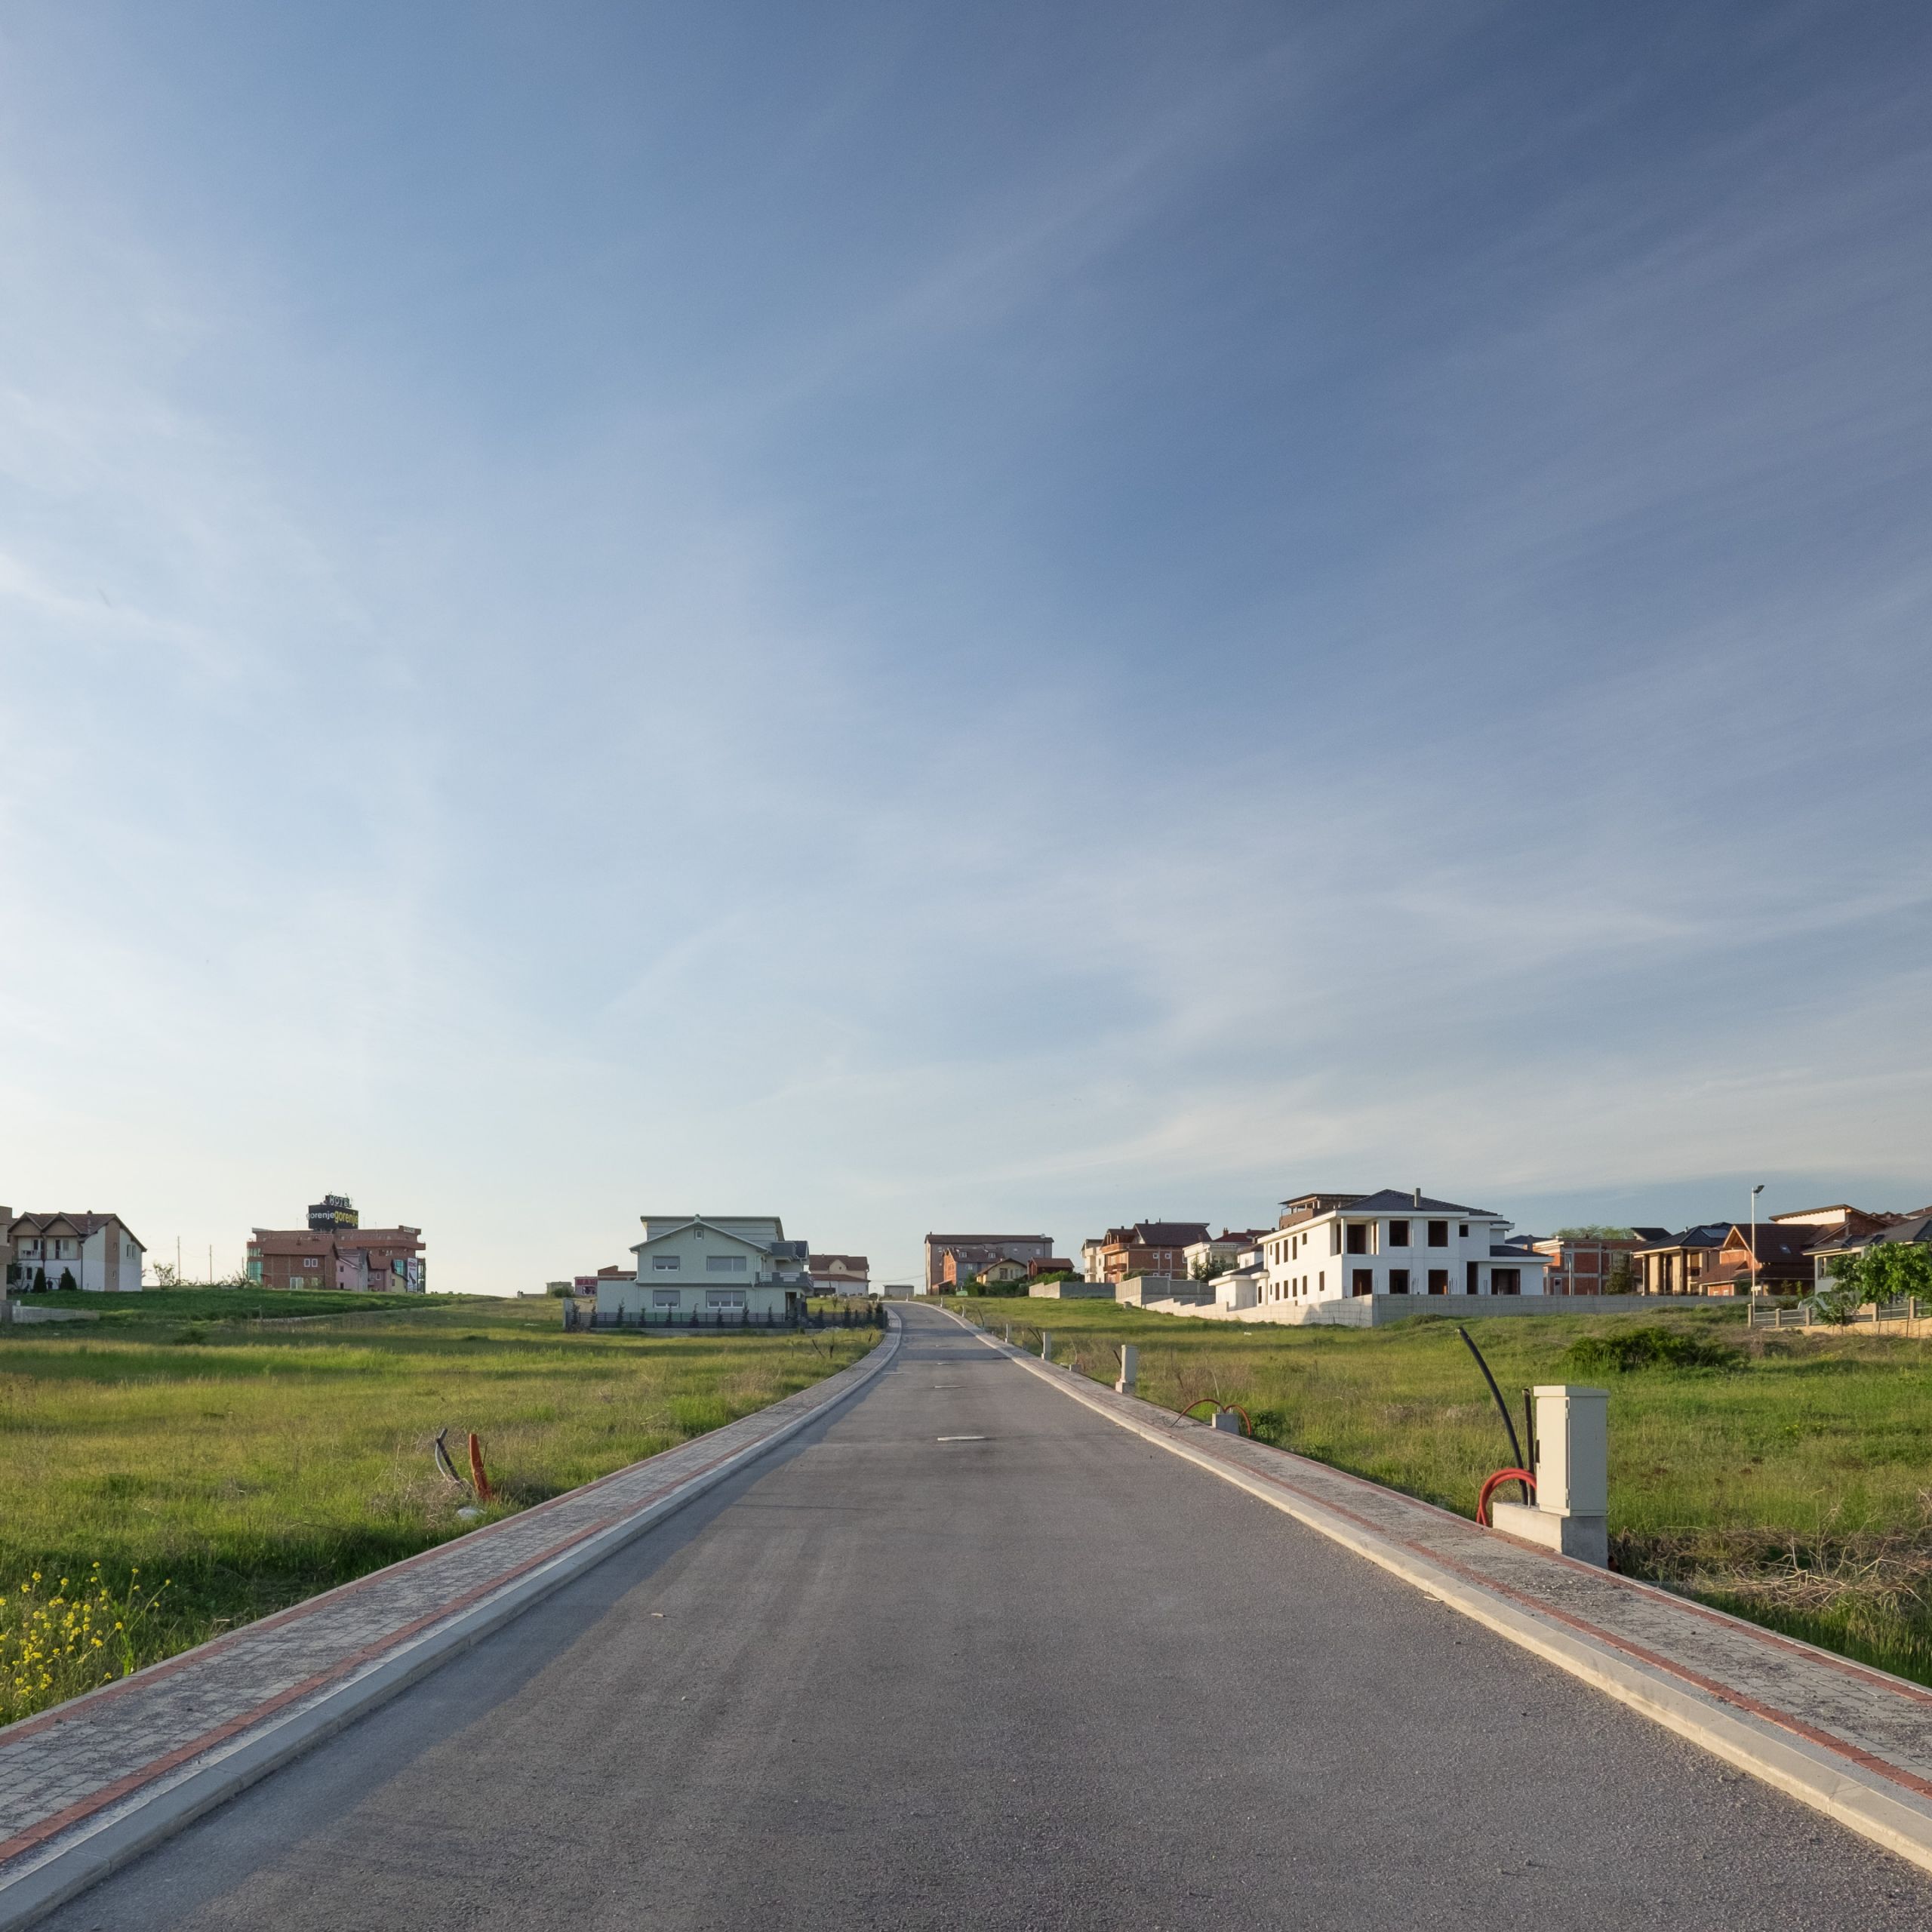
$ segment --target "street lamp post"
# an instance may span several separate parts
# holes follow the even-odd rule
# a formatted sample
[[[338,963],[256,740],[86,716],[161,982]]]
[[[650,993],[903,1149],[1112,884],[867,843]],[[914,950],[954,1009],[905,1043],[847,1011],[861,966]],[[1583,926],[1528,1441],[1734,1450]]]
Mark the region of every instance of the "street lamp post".
[[[1764,1190],[1764,1184],[1759,1183],[1752,1188],[1750,1200],[1751,1224],[1749,1306],[1754,1309],[1755,1297],[1758,1291],[1758,1262],[1756,1253],[1756,1235],[1758,1198]]]

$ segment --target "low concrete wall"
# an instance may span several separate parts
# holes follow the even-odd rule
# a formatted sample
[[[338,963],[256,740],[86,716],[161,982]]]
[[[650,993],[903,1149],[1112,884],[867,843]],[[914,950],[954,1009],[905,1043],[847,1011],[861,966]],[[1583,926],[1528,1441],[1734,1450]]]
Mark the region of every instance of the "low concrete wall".
[[[1303,1318],[1304,1324],[1373,1327],[1429,1312],[1460,1319],[1481,1317],[1628,1312],[1654,1305],[1655,1298],[1636,1296],[1563,1297],[1544,1295],[1499,1296],[1454,1294],[1442,1295],[1376,1295],[1313,1306]]]
[[[1220,1306],[1209,1296],[1158,1297],[1150,1292],[1144,1300],[1134,1299],[1149,1312],[1258,1325],[1376,1327],[1425,1314],[1445,1315],[1459,1320],[1481,1317],[1628,1312],[1685,1304],[1686,1298],[1671,1299],[1638,1296],[1471,1296],[1466,1294],[1392,1295],[1381,1294],[1317,1303],[1267,1303],[1240,1309]],[[1143,1278],[1151,1283],[1161,1278]]]
[[[1046,1282],[1035,1282],[1029,1286],[1029,1297],[1043,1299],[1115,1299],[1115,1284],[1105,1281],[1096,1282],[1081,1280],[1059,1280]]]
[[[1211,1286],[1181,1278],[1151,1274],[1126,1278],[1116,1286],[1113,1299],[1124,1305],[1148,1306],[1158,1303],[1185,1303],[1192,1312],[1195,1305],[1212,1309],[1214,1299]]]

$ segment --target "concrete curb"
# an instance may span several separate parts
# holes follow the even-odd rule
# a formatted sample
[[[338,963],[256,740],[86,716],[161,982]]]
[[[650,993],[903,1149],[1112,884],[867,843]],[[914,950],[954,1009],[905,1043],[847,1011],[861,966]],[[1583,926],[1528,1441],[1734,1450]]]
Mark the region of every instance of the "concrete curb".
[[[1912,1788],[1919,1781],[1844,1740],[1802,1733],[1738,1704],[1662,1658],[1648,1661],[1616,1639],[1515,1601],[1508,1594],[1422,1555],[1291,1488],[1275,1485],[1188,1442],[1152,1404],[1147,1420],[1112,1406],[1135,1398],[1090,1396],[1078,1376],[1041,1361],[946,1310],[985,1344],[1113,1423],[1212,1473],[1761,1781],[1770,1784],[1924,1869],[1932,1871],[1932,1794]]]
[[[158,1780],[22,1862],[19,1871],[0,1879],[0,1932],[31,1924],[282,1765],[332,1736],[621,1549],[812,1424],[834,1415],[890,1364],[900,1348],[905,1328],[896,1311],[888,1310],[888,1332],[866,1356],[814,1388],[851,1378],[838,1392],[674,1489],[587,1537],[464,1611],[404,1641],[353,1674]]]

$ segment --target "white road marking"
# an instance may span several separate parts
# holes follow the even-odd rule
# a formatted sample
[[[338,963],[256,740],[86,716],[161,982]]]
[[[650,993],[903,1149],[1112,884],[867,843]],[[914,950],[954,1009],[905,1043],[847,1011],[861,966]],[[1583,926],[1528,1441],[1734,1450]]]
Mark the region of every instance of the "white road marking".
[[[944,1435],[935,1438],[938,1443],[982,1441],[989,1439],[983,1435]]]

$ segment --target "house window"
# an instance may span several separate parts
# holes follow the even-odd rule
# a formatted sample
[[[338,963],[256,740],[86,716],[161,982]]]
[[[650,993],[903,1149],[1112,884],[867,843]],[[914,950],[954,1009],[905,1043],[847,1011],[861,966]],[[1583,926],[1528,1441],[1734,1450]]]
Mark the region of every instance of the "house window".
[[[1388,1292],[1392,1294],[1407,1295],[1409,1292],[1409,1271],[1405,1269],[1392,1269],[1389,1274]]]
[[[1338,1255],[1343,1251],[1342,1241],[1342,1224],[1338,1221],[1330,1223],[1331,1255]]]
[[[746,1258],[742,1255],[706,1254],[706,1272],[715,1274],[731,1273],[744,1273],[746,1266]]]
[[[1360,1269],[1353,1271],[1352,1294],[1357,1297],[1369,1296],[1373,1294],[1374,1275],[1372,1269]]]
[[[1446,1221],[1432,1220],[1427,1223],[1427,1245],[1432,1247],[1445,1247],[1448,1244],[1448,1225]]]
[[[654,1257],[651,1263],[654,1272],[678,1272],[681,1267],[681,1257],[676,1254],[665,1254]]]
[[[1318,1272],[1318,1291],[1325,1291],[1325,1269]]]
[[[318,1269],[320,1266],[320,1257],[311,1256],[303,1258],[303,1266],[305,1269],[312,1270]]]
[[[1449,1291],[1449,1271],[1445,1269],[1432,1269],[1427,1272],[1427,1292],[1432,1295],[1446,1295]]]
[[[681,1304],[681,1291],[675,1288],[660,1289],[652,1291],[652,1303],[654,1306],[663,1308],[675,1307]]]
[[[1346,1251],[1350,1254],[1367,1254],[1373,1251],[1368,1241],[1371,1224],[1358,1223],[1346,1224]]]
[[[1478,1294],[1480,1291],[1479,1263],[1472,1260],[1466,1264],[1466,1292],[1472,1295]]]
[[[706,1306],[712,1309],[743,1309],[746,1303],[743,1289],[709,1289],[706,1291]]]
[[[1516,1267],[1494,1267],[1491,1271],[1491,1293],[1500,1295],[1517,1295],[1520,1294],[1520,1269]]]
[[[1389,1225],[1389,1245],[1392,1247],[1407,1247],[1410,1244],[1410,1223],[1405,1220],[1391,1220]]]

